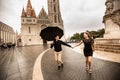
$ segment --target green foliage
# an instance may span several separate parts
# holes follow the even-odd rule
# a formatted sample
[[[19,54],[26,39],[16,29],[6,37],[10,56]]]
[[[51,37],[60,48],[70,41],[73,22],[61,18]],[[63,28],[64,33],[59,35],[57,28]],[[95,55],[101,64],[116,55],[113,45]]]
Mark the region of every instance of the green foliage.
[[[79,33],[75,33],[71,38],[71,40],[80,40],[80,34]]]
[[[92,37],[93,35],[93,38],[102,38],[105,32],[104,28],[102,29],[100,29],[96,31],[90,31],[86,30],[91,34]],[[80,33],[76,33],[69,39],[72,40],[79,41],[83,39],[84,38],[83,35],[84,32]]]

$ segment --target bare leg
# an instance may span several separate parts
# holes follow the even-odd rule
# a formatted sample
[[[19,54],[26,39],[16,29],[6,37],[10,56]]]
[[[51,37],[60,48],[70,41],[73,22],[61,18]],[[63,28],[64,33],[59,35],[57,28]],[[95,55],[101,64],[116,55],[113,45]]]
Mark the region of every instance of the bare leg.
[[[92,59],[90,55],[88,58],[89,70],[91,67],[91,59]]]
[[[86,70],[88,71],[89,68],[88,57],[84,57],[86,58]]]
[[[92,73],[91,67],[91,63],[92,57],[90,56],[88,57],[89,69],[89,73]]]

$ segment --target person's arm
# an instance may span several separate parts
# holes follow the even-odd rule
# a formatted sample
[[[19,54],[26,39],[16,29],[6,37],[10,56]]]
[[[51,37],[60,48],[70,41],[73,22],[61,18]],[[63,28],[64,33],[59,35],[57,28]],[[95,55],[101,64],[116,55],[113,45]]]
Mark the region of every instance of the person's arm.
[[[66,45],[64,46],[72,47],[72,46],[62,41],[61,40],[61,44]]]
[[[83,40],[82,40],[78,43],[80,44],[75,45],[74,47],[80,46],[83,42]]]
[[[55,43],[51,43],[50,48],[53,48],[54,44]]]

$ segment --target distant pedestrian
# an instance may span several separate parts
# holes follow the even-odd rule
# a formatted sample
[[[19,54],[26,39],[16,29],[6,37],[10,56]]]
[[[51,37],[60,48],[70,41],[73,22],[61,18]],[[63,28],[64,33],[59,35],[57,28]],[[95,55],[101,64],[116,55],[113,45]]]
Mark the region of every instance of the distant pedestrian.
[[[14,44],[16,43],[12,44],[13,50],[15,49],[16,44]]]
[[[84,50],[83,48],[85,58],[86,60],[86,71],[89,71],[87,72],[92,73],[91,67],[91,63],[94,49],[94,41],[90,35],[89,32],[84,32],[84,39],[80,41],[80,43],[79,44],[74,47],[76,47],[82,44],[83,42],[84,44]]]
[[[60,68],[63,68],[62,53],[62,46],[60,45],[64,45],[70,47],[71,47],[71,46],[64,42],[60,40],[59,41],[59,37],[58,34],[55,38],[55,39],[51,45],[51,48],[54,47],[54,51],[55,59],[58,64],[58,70],[60,70]]]
[[[6,43],[3,43],[3,44],[4,49],[8,49],[6,48],[8,47]]]

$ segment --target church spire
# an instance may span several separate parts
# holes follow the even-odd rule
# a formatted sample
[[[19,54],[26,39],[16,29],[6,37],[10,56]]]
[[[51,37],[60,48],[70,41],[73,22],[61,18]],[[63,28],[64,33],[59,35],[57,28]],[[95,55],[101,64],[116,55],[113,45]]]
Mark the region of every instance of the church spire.
[[[26,13],[23,7],[21,18],[22,17],[26,17]]]
[[[27,18],[28,17],[36,17],[36,15],[34,9],[32,7],[31,2],[32,1],[28,0],[26,11]]]
[[[30,0],[28,0],[26,12],[27,13],[27,17],[30,17],[31,15],[32,10],[32,6]]]
[[[38,16],[40,19],[48,19],[48,16],[44,8],[42,6],[42,8]]]
[[[27,9],[32,9],[31,1],[29,0],[28,0],[27,7]]]
[[[30,16],[35,17],[36,17],[36,14],[34,9],[32,9],[32,15]]]

